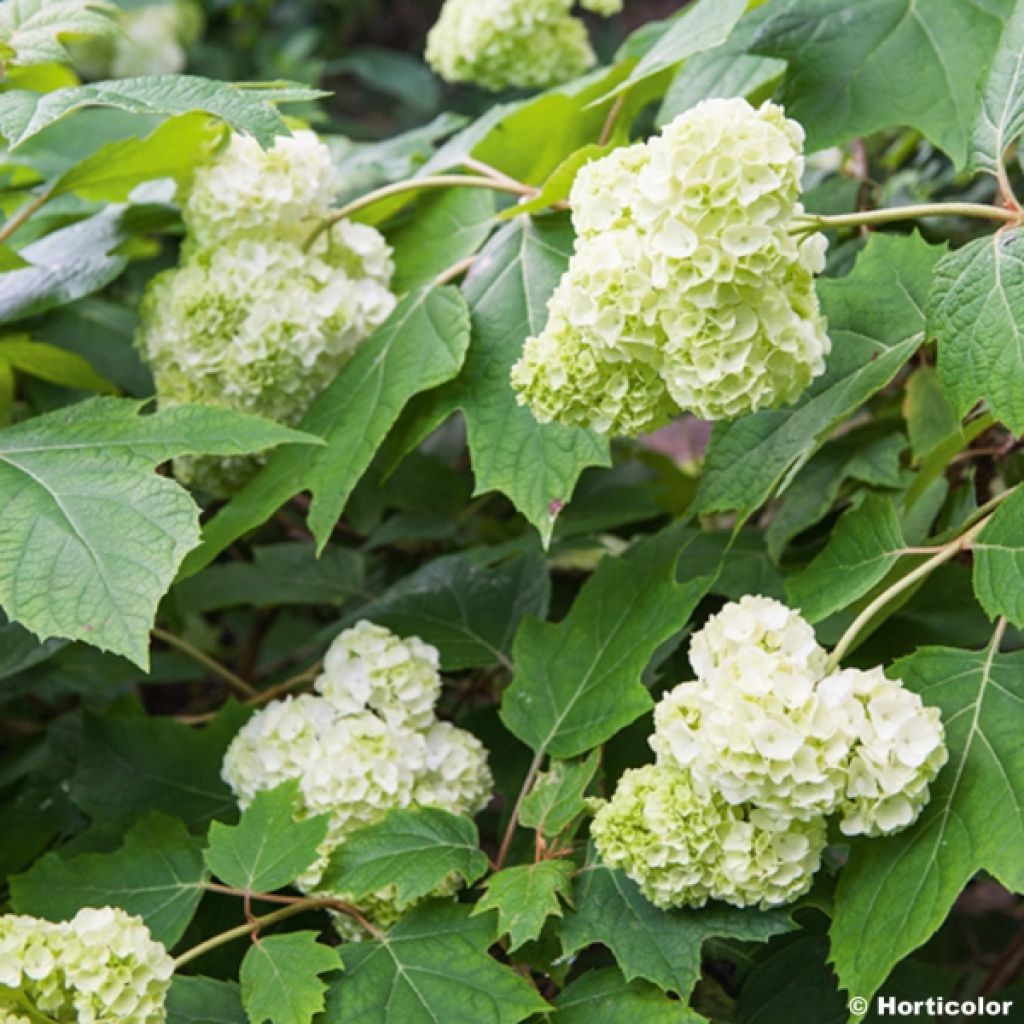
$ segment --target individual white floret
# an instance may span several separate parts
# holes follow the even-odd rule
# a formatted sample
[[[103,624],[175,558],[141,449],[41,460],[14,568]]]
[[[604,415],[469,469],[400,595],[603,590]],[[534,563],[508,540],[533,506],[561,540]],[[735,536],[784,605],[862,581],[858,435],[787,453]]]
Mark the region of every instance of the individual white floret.
[[[400,638],[385,628],[363,620],[340,634],[331,644],[324,659],[324,670],[314,683],[314,688],[346,714],[369,708],[389,722],[423,730],[435,720],[434,709],[441,691],[438,650],[416,637]]]
[[[887,679],[880,667],[867,671],[844,669],[825,680],[820,688],[824,698],[842,708],[856,725],[857,737],[849,763],[840,826],[844,834],[878,836],[898,832],[916,821],[929,798],[929,786],[948,759],[940,713],[936,707],[926,707],[918,694],[904,688],[900,681]]]
[[[584,24],[570,13],[573,0],[446,0],[438,20],[428,35],[425,56],[427,63],[448,82],[471,82],[494,91],[510,87],[537,88],[564,82],[582,73],[594,64],[595,58]],[[621,0],[591,0],[586,6],[598,13],[609,14],[618,9]]]
[[[287,136],[278,136],[271,148],[265,149],[251,136],[232,134],[225,148],[207,164],[198,168],[183,203],[183,216],[190,235],[196,244],[205,246],[246,235],[291,240],[299,244],[305,241],[313,227],[329,213],[337,182],[330,151],[312,131],[302,130]]]
[[[513,386],[538,419],[594,428],[605,433],[634,434],[660,426],[681,409],[707,419],[725,419],[792,401],[822,372],[829,345],[812,278],[824,268],[825,239],[817,234],[800,240],[791,229],[800,213],[803,130],[771,102],[755,110],[743,99],[705,101],[675,119],[650,141],[618,150],[581,168],[569,196],[577,238],[569,268],[550,300],[545,331],[526,342],[521,360],[512,369]]]
[[[396,297],[388,290],[392,268],[389,247],[373,228],[344,222],[335,228],[329,250],[325,243],[316,252],[303,252],[298,246],[275,239],[239,238],[208,247],[188,250],[183,265],[155,276],[144,295],[136,343],[153,372],[161,407],[189,403],[217,405],[262,415],[287,424],[297,424],[317,395],[332,381],[357,347],[393,311]],[[253,471],[259,460],[200,458],[177,459],[174,467],[179,479],[221,496],[233,492]]]
[[[161,944],[153,940],[143,921],[117,908],[81,909],[71,921],[57,923],[16,915],[0,917],[0,1007],[18,998],[46,1018],[90,1024],[162,1024],[166,1017],[165,1001],[175,963]]]

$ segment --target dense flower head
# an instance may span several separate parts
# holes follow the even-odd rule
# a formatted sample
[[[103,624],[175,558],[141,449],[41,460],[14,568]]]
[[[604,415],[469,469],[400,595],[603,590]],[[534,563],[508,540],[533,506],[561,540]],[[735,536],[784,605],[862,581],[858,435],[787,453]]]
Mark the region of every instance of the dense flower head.
[[[294,813],[297,819],[328,814],[329,829],[317,862],[298,880],[299,887],[310,893],[344,900],[347,894],[322,890],[318,885],[330,855],[354,830],[376,823],[391,809],[435,806],[456,814],[475,814],[489,801],[492,785],[485,747],[471,734],[435,717],[434,707],[441,688],[437,650],[415,637],[401,639],[381,628],[362,621],[336,638],[327,654],[324,671],[315,684],[321,695],[306,694],[270,703],[248,720],[228,748],[222,773],[243,808],[260,792],[294,779],[300,784]],[[398,905],[392,887],[359,902],[365,914],[385,927],[407,908]],[[437,894],[453,891],[454,881],[448,881]]]
[[[311,228],[328,214],[337,183],[330,152],[312,131],[298,131],[289,136],[278,136],[272,147],[264,150],[254,137],[233,133],[222,151],[211,161],[197,170],[183,203],[183,216],[190,236],[200,247],[246,235],[285,238],[300,243],[309,235]]]
[[[707,100],[675,118],[658,136],[587,163],[577,174],[569,199],[578,239],[568,268],[548,303],[548,322],[541,334],[528,340],[511,376],[514,387],[539,420],[589,427],[607,433],[634,435],[658,427],[682,409],[706,419],[726,419],[794,400],[821,371],[830,348],[812,279],[824,266],[825,239],[820,233],[799,239],[792,229],[799,213],[803,130],[772,102],[755,109],[743,99]]]
[[[596,61],[584,24],[570,13],[573,0],[446,0],[438,20],[427,36],[426,61],[441,77],[450,82],[472,82],[495,92],[509,87],[536,88],[564,82],[586,71]],[[582,6],[606,16],[621,10],[622,0],[584,0]]]
[[[368,708],[389,722],[423,730],[434,721],[434,709],[441,691],[441,681],[438,671],[439,660],[437,649],[415,637],[402,639],[383,627],[364,620],[340,634],[333,642],[325,655],[323,672],[314,683],[314,688],[330,700],[339,710],[352,712]]]
[[[828,671],[826,655],[803,617],[771,598],[748,596],[727,605],[692,638],[690,659],[698,678],[675,686],[656,705],[651,743],[657,763],[623,776],[612,799],[597,813],[592,831],[600,854],[609,865],[623,868],[657,906],[701,905],[709,896],[740,906],[769,906],[790,901],[808,889],[826,843],[826,818],[838,813],[844,834],[878,836],[905,829],[918,818],[929,797],[929,787],[948,757],[939,711],[878,669]]]
[[[840,829],[848,835],[882,836],[905,828],[917,819],[929,797],[929,786],[949,758],[938,708],[924,706],[920,696],[885,676],[879,667],[868,671],[849,669],[837,673],[825,680],[820,687],[824,699],[843,709],[845,714],[855,721],[856,739],[850,760],[841,809]]]
[[[121,1022],[125,1024],[162,1024],[166,1016],[164,1002],[174,968],[173,960],[161,944],[153,940],[142,920],[112,907],[81,909],[71,921],[55,923],[26,916],[11,915],[0,917],[0,1020],[7,1024],[19,1024],[25,1004],[54,1021],[82,1024]]]
[[[153,371],[160,407],[191,403],[225,406],[294,425],[303,416],[316,396],[331,382],[358,346],[392,311],[396,299],[388,289],[392,268],[389,248],[373,228],[344,222],[335,227],[331,246],[306,253],[296,245],[270,237],[263,239],[244,237],[190,250],[181,266],[156,275],[145,293],[136,343]],[[219,495],[231,493],[250,475],[258,462],[248,458],[220,459],[202,457],[180,459],[174,464],[179,479]]]

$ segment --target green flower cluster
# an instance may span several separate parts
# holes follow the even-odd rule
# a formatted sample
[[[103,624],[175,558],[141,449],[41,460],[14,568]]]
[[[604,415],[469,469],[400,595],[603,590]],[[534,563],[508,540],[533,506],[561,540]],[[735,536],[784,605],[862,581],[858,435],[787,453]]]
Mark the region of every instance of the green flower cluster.
[[[826,672],[826,654],[816,642],[812,628],[795,612],[772,599],[749,596],[728,605],[694,636],[689,656],[699,679],[676,686],[657,705],[652,743],[657,763],[625,774],[611,800],[598,811],[591,831],[604,861],[625,870],[657,906],[702,906],[710,897],[737,905],[771,906],[791,901],[809,889],[826,842],[826,816],[839,813],[841,830],[848,835],[886,835],[915,822],[928,799],[930,784],[948,757],[939,712],[878,669]]]
[[[571,14],[573,0],[446,0],[438,21],[427,36],[426,62],[448,82],[471,82],[496,92],[509,87],[536,88],[558,84],[581,74],[596,62],[583,22]],[[622,0],[582,0],[581,6],[605,17],[621,11]]]
[[[155,276],[144,295],[136,343],[154,373],[160,406],[192,403],[227,406],[291,424],[299,421],[317,395],[333,380],[360,342],[388,317],[396,301],[388,287],[394,267],[383,237],[371,227],[342,220],[308,252],[301,243],[329,212],[336,176],[327,149],[312,132],[297,132],[264,151],[254,140],[236,135],[211,163],[198,170],[182,208],[188,233],[180,266]],[[259,459],[201,457],[177,459],[174,470],[181,481],[223,497],[238,489],[259,465]]]
[[[771,102],[756,109],[742,99],[704,101],[666,126],[659,137],[618,150],[581,168],[569,196],[577,239],[569,267],[548,303],[548,322],[540,335],[529,339],[512,373],[513,386],[538,419],[592,428],[603,433],[633,435],[659,427],[681,410],[709,419],[725,419],[794,400],[822,370],[830,345],[814,288],[813,275],[823,269],[826,241],[820,233],[798,239],[791,228],[800,213],[803,129]]]
[[[306,695],[273,702],[246,723],[228,749],[222,773],[243,808],[259,793],[296,778],[300,786],[295,818],[328,813],[331,823],[318,860],[297,882],[305,892],[344,900],[347,894],[322,890],[318,885],[330,855],[352,831],[379,821],[389,809],[425,806],[438,807],[456,814],[476,814],[490,799],[492,784],[485,749],[473,735],[437,718],[435,708],[441,689],[437,650],[415,637],[403,639],[365,620],[340,634],[326,653],[323,672],[313,684],[320,696]],[[362,912],[377,924],[386,928],[409,908],[398,903],[393,885],[358,903]],[[336,926],[344,934],[354,935],[347,918],[338,917]],[[433,895],[447,895],[455,890],[454,880],[449,880]]]
[[[153,940],[143,922],[117,908],[81,909],[71,921],[56,923],[16,914],[0,917],[0,1024],[14,1024],[46,1018],[64,1024],[160,1024],[167,1018],[164,1004],[174,967],[173,961],[161,944]]]

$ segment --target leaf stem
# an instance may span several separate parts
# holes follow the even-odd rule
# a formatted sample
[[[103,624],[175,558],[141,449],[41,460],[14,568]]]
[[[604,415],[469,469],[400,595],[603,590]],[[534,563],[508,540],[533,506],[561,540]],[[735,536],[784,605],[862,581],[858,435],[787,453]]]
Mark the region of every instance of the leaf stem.
[[[803,214],[795,219],[798,225],[816,228],[836,228],[883,224],[933,216],[954,216],[980,218],[999,221],[1009,224],[1021,224],[1022,212],[986,204],[972,203],[933,203],[854,212],[849,214],[828,215]]]
[[[506,177],[497,178],[490,175],[476,175],[446,174],[405,180],[382,187],[355,199],[334,211],[315,228],[303,245],[306,250],[310,249],[322,233],[329,230],[334,224],[382,200],[409,192],[431,189],[465,187],[480,188],[523,196],[537,195],[537,189]]]
[[[519,816],[523,802],[532,787],[544,758],[544,752],[542,751],[536,754],[530,766],[518,795],[507,827],[494,863],[494,870],[498,871],[502,868],[508,855],[514,835],[518,825]]]
[[[257,691],[247,682],[230,670],[188,642],[172,633],[155,626],[151,631],[152,635],[169,646],[178,650],[206,668],[225,682],[239,695],[247,700],[257,696]]]
[[[607,145],[611,138],[617,121],[624,107],[628,94],[628,90],[619,93],[613,102],[610,108],[598,137],[597,144],[601,146]]]
[[[902,577],[881,593],[860,612],[844,633],[830,655],[826,667],[826,672],[835,671],[843,658],[865,627],[889,602],[961,552],[969,548],[973,540],[988,522],[987,516],[976,523],[964,533],[939,548],[933,556]]]
[[[0,244],[5,244],[16,231],[48,202],[51,197],[51,192],[47,189],[25,205],[6,222],[0,230]]]

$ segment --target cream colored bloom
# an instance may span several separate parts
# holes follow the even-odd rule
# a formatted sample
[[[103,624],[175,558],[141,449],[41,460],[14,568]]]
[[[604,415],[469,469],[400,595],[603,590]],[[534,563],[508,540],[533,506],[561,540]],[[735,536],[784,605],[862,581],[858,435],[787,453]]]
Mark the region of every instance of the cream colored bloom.
[[[605,433],[633,435],[660,426],[681,409],[707,419],[726,419],[793,401],[822,370],[830,347],[812,279],[824,266],[825,239],[817,234],[801,241],[792,233],[793,219],[800,214],[803,130],[771,102],[755,109],[743,99],[707,100],[673,120],[658,136],[588,163],[577,175],[569,198],[578,240],[568,269],[549,302],[547,327],[528,341],[512,373],[512,384],[540,420],[589,427]]]

